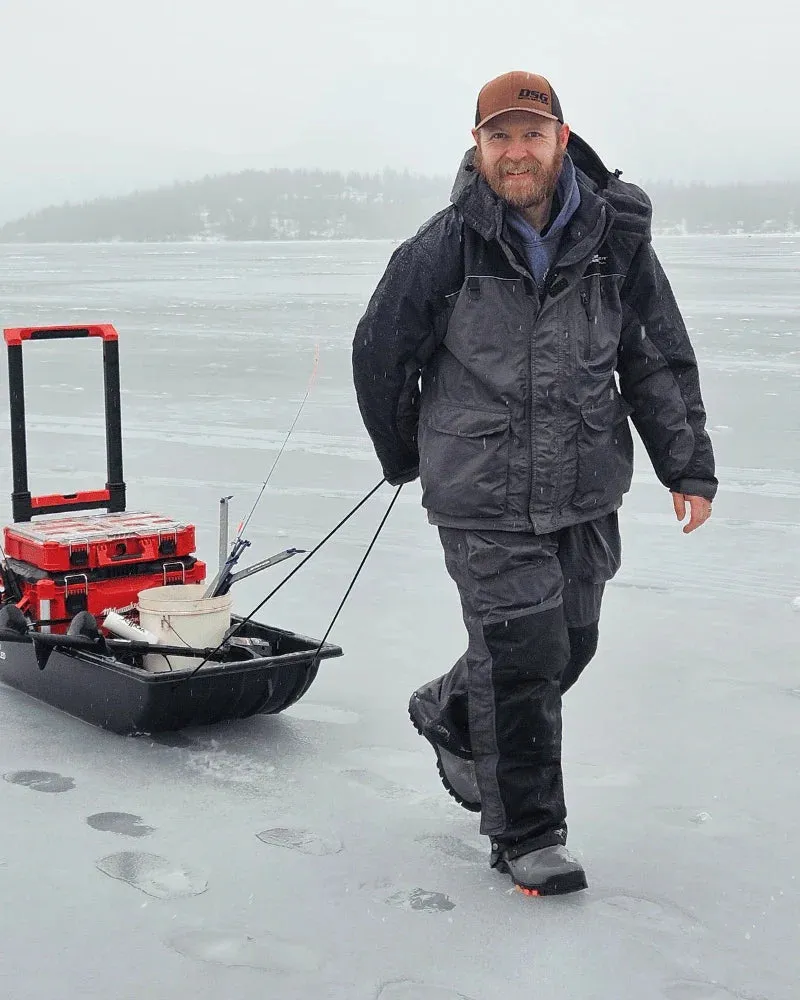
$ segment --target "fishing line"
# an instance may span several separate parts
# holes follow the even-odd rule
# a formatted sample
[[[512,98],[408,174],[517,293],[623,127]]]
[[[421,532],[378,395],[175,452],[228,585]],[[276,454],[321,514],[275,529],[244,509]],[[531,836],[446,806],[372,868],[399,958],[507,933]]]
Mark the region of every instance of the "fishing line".
[[[383,477],[345,516],[321,541],[317,543],[283,580],[244,618],[228,631],[220,644],[204,658],[184,680],[189,680],[213,656],[221,649],[223,645],[239,631],[308,561],[380,488],[387,481]]]
[[[316,344],[312,371],[305,394],[277,455],[262,485],[259,493],[250,511],[244,521],[240,524],[236,538],[240,539],[255,511],[257,506],[282,455],[316,380],[320,355],[319,344]]]
[[[257,507],[273,473],[282,455],[301,414],[305,404],[315,383],[319,364],[319,345],[316,344],[312,371],[306,391],[289,429],[255,500],[247,516],[239,525],[237,529],[237,534],[226,559],[204,593],[204,597],[212,597],[226,592],[229,587],[234,569],[245,548],[249,547],[250,542],[242,537],[245,530]]]

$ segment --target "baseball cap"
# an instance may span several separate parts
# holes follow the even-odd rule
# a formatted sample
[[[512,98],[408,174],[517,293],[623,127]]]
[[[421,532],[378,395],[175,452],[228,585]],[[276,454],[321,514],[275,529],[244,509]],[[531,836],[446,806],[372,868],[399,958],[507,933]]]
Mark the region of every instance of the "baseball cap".
[[[491,119],[509,111],[526,111],[563,123],[563,116],[559,100],[548,81],[542,75],[519,71],[513,71],[495,78],[484,85],[478,95],[475,120],[475,127],[480,128]]]

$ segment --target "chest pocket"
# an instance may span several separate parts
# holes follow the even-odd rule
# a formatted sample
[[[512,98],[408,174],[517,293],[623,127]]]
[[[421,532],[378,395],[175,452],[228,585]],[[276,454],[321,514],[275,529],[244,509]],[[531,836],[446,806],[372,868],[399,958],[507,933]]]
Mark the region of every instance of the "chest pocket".
[[[578,339],[576,360],[580,369],[590,375],[607,376],[615,368],[621,330],[621,308],[615,276],[596,272],[583,276],[580,282],[578,299],[580,304],[576,319],[578,328],[582,334]]]
[[[458,366],[445,363],[446,393],[468,407],[480,408],[503,405],[510,400],[522,397],[527,370],[528,343],[537,308],[520,279],[497,278],[492,276],[468,276],[452,309],[443,346]]]

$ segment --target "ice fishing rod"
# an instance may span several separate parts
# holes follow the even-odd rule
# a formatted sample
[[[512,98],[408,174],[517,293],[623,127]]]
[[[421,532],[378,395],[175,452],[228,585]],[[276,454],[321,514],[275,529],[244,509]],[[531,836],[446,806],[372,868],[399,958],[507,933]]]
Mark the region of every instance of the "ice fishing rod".
[[[204,593],[204,598],[214,597],[228,592],[232,582],[233,570],[245,548],[251,543],[244,539],[243,535],[265,491],[271,477],[283,453],[297,423],[316,380],[319,363],[319,344],[316,344],[312,372],[303,398],[278,452],[255,500],[248,514],[238,527],[237,534],[227,558],[221,566]],[[291,549],[282,554],[284,558],[303,550]],[[263,565],[259,564],[259,568],[264,568],[277,560],[274,556],[272,560]]]
[[[383,485],[387,481],[383,477],[305,556],[277,585],[273,590],[269,592],[253,610],[228,630],[220,643],[212,652],[215,653],[239,631],[308,561]],[[384,516],[363,560],[362,565],[378,536],[399,493],[399,486],[397,492]],[[178,682],[189,680],[208,661],[204,658],[187,677],[181,678]],[[355,581],[355,577],[346,595],[345,600]],[[341,610],[341,604],[336,614]]]

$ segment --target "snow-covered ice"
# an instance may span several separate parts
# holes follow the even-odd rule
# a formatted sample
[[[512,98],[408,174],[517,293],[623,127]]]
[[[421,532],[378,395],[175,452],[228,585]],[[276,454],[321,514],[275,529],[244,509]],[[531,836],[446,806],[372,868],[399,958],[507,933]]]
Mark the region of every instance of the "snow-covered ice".
[[[476,817],[458,808],[439,785],[432,754],[407,721],[409,692],[456,660],[465,640],[457,598],[414,485],[406,486],[331,635],[346,655],[324,663],[310,692],[286,713],[209,728],[126,739],[92,728],[0,684],[0,988],[9,1000],[168,998],[266,1000],[796,1000],[800,933],[800,809],[798,795],[800,696],[800,458],[798,412],[800,361],[800,239],[675,237],[658,246],[695,341],[722,483],[710,525],[686,538],[640,447],[636,479],[622,512],[624,566],[606,593],[599,654],[564,704],[564,765],[571,848],[585,864],[591,888],[573,896],[531,901],[489,868]],[[301,403],[319,344],[319,377],[248,530],[253,562],[291,544],[310,549],[381,478],[352,395],[348,358],[353,329],[393,247],[387,243],[174,246],[0,247],[2,326],[95,321],[115,323],[121,335],[125,468],[130,508],[161,511],[196,522],[201,555],[215,564],[218,499],[232,492],[232,525],[247,513]],[[59,342],[26,346],[30,462],[35,493],[104,483],[99,344]],[[258,616],[309,635],[321,637],[394,491],[385,486]],[[249,611],[284,573],[280,567],[236,586],[237,608]],[[0,515],[10,521],[10,457],[6,414],[0,413]],[[8,399],[3,363],[0,401]]]

